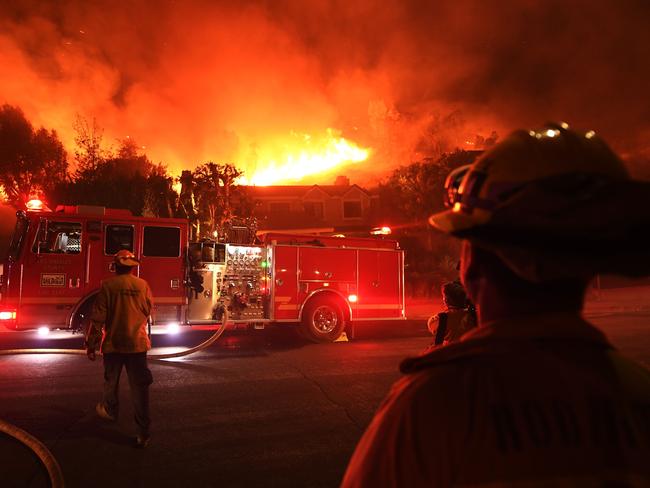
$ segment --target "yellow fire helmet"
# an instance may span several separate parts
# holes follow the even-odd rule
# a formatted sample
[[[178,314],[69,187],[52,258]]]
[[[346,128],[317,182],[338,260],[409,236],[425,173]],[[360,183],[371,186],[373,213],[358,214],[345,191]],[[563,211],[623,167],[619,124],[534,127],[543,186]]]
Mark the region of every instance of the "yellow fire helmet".
[[[132,252],[125,249],[122,249],[115,254],[114,258],[114,262],[119,265],[123,266],[134,267],[139,265],[139,261],[137,260],[135,256]]]
[[[625,166],[601,138],[592,131],[582,132],[570,129],[566,123],[551,123],[535,130],[515,132],[486,152],[474,164],[453,170],[445,182],[447,210],[433,215],[429,219],[430,224],[440,230],[471,241],[496,253],[519,275],[534,282],[572,276],[586,276],[599,272],[610,272],[631,275],[650,273],[648,254],[650,247],[650,206],[646,203],[650,190],[650,183],[631,180]]]
[[[554,176],[593,175],[615,180],[629,179],[629,175],[623,164],[602,139],[592,131],[581,133],[570,129],[566,123],[548,124],[538,130],[516,131],[482,155],[474,164],[458,168],[451,173],[445,182],[449,210],[433,215],[429,218],[430,224],[445,232],[455,233],[477,226],[487,224],[498,207],[505,205],[522,189],[528,184]]]

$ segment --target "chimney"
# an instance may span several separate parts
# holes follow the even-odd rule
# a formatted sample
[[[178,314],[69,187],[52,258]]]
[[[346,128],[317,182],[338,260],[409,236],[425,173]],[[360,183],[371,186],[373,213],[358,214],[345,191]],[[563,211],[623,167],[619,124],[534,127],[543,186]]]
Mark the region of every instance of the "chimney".
[[[350,186],[350,181],[348,177],[346,176],[340,175],[336,177],[336,179],[333,185],[340,186]]]

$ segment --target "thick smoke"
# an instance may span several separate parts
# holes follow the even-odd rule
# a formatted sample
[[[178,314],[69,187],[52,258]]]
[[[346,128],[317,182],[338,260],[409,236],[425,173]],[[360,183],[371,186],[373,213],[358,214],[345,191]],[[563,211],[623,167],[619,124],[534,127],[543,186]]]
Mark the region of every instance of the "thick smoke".
[[[650,7],[646,1],[443,1],[369,0],[299,1],[87,1],[32,2],[19,0],[0,6],[0,102],[20,105],[34,123],[57,129],[68,147],[73,146],[75,117],[96,118],[109,141],[130,136],[143,146],[152,160],[165,162],[175,172],[205,160],[230,161],[253,172],[261,147],[280,146],[294,134],[323,134],[329,126],[350,140],[374,150],[371,162],[352,173],[361,184],[393,167],[456,147],[471,148],[494,131],[501,135],[518,126],[531,126],[550,120],[562,120],[601,132],[617,150],[630,155],[648,154],[650,127],[650,97],[646,95],[650,53]]]

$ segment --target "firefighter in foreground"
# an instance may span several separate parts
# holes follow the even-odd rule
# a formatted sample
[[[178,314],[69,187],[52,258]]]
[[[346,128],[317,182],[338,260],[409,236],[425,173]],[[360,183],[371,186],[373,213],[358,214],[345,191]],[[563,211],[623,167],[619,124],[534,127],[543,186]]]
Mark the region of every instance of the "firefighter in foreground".
[[[402,362],[403,378],[394,384],[357,447],[343,480],[343,487],[498,486],[650,486],[650,371],[618,354],[603,334],[581,316],[586,287],[596,272],[633,276],[650,275],[650,183],[631,180],[622,163],[597,135],[570,130],[566,124],[550,124],[540,129],[516,132],[484,154],[465,171],[456,171],[448,181],[451,209],[430,217],[432,226],[464,239],[461,258],[461,278],[471,300],[477,305],[479,324],[459,341]]]
[[[104,387],[102,401],[96,405],[96,414],[107,420],[114,421],[118,418],[119,403],[118,394],[120,377],[123,365],[127,371],[137,427],[136,447],[146,447],[150,438],[149,387],[153,381],[152,375],[147,366],[147,351],[152,347],[147,332],[147,321],[152,309],[152,298],[150,288],[146,281],[132,275],[132,271],[139,263],[130,251],[121,250],[114,257],[116,276],[103,282],[92,311],[91,322],[86,341],[87,353],[90,360],[95,360],[95,352],[100,342],[104,365]]]

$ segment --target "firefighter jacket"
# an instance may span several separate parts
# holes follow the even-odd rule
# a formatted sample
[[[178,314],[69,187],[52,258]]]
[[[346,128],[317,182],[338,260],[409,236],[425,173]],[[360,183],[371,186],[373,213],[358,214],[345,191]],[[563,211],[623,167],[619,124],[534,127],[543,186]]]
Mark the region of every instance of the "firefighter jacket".
[[[650,486],[650,372],[617,353],[598,330],[576,315],[559,314],[497,322],[474,329],[457,342],[403,362],[402,371],[407,375],[395,383],[356,448],[342,483],[342,487],[446,487],[450,486],[517,487]]]
[[[434,337],[434,345],[446,344],[460,340],[461,337],[472,328],[476,326],[475,316],[466,308],[449,308],[445,311],[437,314],[429,319],[427,325],[429,330]]]
[[[152,298],[150,288],[146,281],[130,274],[121,274],[104,281],[93,308],[90,327],[87,340],[87,346],[96,349],[101,337],[101,353],[135,353],[147,351],[152,347],[147,332],[147,321],[152,309]]]

